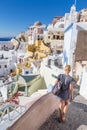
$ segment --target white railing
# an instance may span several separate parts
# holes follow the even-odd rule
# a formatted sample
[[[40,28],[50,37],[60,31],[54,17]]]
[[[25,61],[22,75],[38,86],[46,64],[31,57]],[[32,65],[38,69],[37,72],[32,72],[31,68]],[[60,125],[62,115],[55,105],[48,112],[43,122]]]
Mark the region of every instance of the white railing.
[[[10,103],[7,103],[3,105],[0,107],[0,123],[2,121],[6,121],[7,120],[11,121],[22,115],[25,111],[26,110],[26,106],[23,106]]]

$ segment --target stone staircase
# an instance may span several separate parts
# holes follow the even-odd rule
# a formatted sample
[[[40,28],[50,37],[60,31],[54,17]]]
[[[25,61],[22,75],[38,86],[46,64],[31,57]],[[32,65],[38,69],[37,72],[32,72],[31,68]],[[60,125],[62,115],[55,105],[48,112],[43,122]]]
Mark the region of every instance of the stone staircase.
[[[24,114],[15,122],[14,123],[14,124],[6,129],[7,130],[25,130],[23,129],[30,130],[38,130],[39,128],[43,123],[55,110],[56,109],[58,109],[58,101],[56,97],[51,93],[48,93],[42,96],[30,106]]]

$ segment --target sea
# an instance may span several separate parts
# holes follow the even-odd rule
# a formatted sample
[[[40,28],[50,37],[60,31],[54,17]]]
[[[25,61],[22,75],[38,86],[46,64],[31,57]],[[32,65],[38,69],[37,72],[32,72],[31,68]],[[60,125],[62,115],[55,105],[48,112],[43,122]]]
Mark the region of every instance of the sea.
[[[10,41],[12,38],[13,37],[0,37],[0,41]]]
[[[0,37],[0,51],[3,45],[4,47],[4,45],[9,47],[9,45],[10,47],[12,43],[11,40],[13,37]]]

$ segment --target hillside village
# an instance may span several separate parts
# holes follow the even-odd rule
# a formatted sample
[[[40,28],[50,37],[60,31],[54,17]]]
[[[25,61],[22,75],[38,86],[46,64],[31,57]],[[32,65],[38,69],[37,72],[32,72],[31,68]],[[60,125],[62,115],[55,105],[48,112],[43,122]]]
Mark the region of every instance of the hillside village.
[[[16,127],[20,130],[28,129],[31,130],[38,130],[42,124],[43,129],[39,130],[45,130],[43,124],[47,119],[46,125],[49,121],[47,129],[48,130],[51,128],[49,126],[51,118],[54,123],[52,127],[59,128],[69,130],[74,130],[80,127],[83,122],[87,127],[87,118],[86,114],[87,110],[87,81],[86,83],[87,75],[87,9],[83,9],[78,12],[75,5],[70,8],[70,12],[64,14],[64,16],[55,16],[50,23],[46,25],[41,21],[37,21],[30,26],[29,26],[27,30],[20,32],[17,36],[12,38],[10,43],[2,44],[0,47],[0,90],[1,94],[0,96],[1,106],[0,110],[1,114],[0,121],[0,127],[3,130],[17,130]],[[68,64],[71,66],[71,71],[70,75],[77,81],[74,88],[75,95],[74,93],[74,98],[73,102],[69,104],[68,123],[62,125],[55,121],[55,117],[56,117],[59,111],[55,111],[58,107],[58,101],[56,97],[50,92],[54,84],[55,78],[58,74],[63,73],[64,66]],[[11,109],[16,112],[16,114],[12,113],[10,114]],[[18,117],[14,119],[14,115],[18,115]],[[23,113],[20,109],[24,109]]]
[[[55,52],[59,53],[63,52],[63,65],[65,64],[69,64],[72,66],[73,70],[72,74],[76,76],[77,80],[80,77],[83,70],[84,69],[82,68],[87,66],[87,58],[86,53],[87,45],[87,41],[86,37],[87,33],[87,9],[82,9],[82,10],[78,12],[76,11],[76,7],[73,5],[71,8],[69,13],[65,13],[65,15],[61,17],[62,16],[57,16],[53,18],[52,22],[47,26],[38,21],[36,22],[31,26],[29,26],[28,30],[19,34],[13,39],[12,38],[12,43],[13,43],[15,48],[17,49],[19,46],[19,44],[24,45],[22,44],[26,44],[26,52],[32,55],[30,56],[37,59],[43,58],[50,54],[50,52],[57,53]],[[39,42],[36,41],[40,40],[39,41]],[[45,52],[46,50],[46,54]],[[44,49],[41,49],[42,48]]]

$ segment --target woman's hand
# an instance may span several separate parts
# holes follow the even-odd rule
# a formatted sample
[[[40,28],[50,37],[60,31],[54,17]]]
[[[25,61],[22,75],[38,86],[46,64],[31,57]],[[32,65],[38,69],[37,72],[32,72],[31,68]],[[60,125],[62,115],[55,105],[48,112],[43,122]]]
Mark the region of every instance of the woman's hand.
[[[72,94],[70,97],[70,102],[72,102],[73,98]]]

